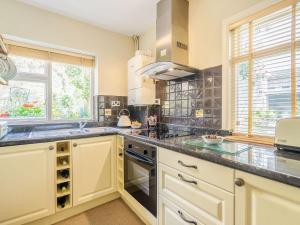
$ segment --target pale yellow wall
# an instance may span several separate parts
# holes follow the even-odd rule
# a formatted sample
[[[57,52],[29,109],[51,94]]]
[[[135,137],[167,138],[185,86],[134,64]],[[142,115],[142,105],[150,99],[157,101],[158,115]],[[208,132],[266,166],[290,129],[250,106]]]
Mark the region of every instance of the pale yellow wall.
[[[262,1],[263,0],[189,0],[189,55],[190,65],[202,69],[220,65],[222,64],[222,21],[225,19]],[[141,49],[153,49],[155,44],[155,26],[142,35],[140,44],[143,48]]]
[[[96,54],[99,61],[99,76],[98,85],[100,94],[113,95],[127,95],[127,60],[132,57],[134,52],[133,45],[130,37],[105,30],[62,16],[21,3],[14,0],[0,0],[0,33],[11,35],[27,39],[56,45],[69,48],[76,49]]]

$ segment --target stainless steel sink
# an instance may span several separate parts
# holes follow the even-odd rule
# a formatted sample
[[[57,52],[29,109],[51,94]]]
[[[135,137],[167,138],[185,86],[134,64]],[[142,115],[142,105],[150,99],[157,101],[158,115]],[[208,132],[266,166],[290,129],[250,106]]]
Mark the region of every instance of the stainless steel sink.
[[[90,128],[85,128],[81,130],[79,129],[75,129],[68,132],[72,135],[82,134],[91,133],[95,133],[104,132],[108,129],[105,127],[94,127]]]
[[[77,130],[78,129],[70,131],[68,132],[72,135],[85,134],[91,132],[87,129]]]
[[[99,133],[104,132],[108,130],[108,128],[104,127],[94,127],[90,128],[85,128],[80,130],[79,128],[71,129],[59,129],[55,130],[39,131],[34,131],[29,134],[29,138],[36,138],[51,137],[64,136],[73,135],[77,135],[93,133]]]

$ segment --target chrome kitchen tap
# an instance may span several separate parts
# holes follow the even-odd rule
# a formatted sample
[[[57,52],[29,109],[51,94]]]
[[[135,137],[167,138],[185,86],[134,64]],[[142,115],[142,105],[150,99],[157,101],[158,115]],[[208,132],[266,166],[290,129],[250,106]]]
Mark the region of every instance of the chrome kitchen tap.
[[[79,121],[79,127],[80,131],[84,131],[84,127],[86,126],[87,122]]]

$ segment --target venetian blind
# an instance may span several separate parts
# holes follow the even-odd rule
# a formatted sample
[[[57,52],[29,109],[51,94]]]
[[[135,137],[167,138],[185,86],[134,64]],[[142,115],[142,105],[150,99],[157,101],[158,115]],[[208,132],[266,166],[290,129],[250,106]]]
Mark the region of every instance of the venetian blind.
[[[235,132],[248,135],[274,136],[276,122],[280,119],[289,117],[300,116],[300,4],[296,1],[287,0],[282,2],[244,20],[244,21],[231,26],[231,60],[233,83],[232,98],[233,106],[232,119]]]
[[[20,43],[8,40],[5,40],[6,45],[8,50],[10,54],[15,55],[40,59],[70,64],[78,65],[86,67],[93,67],[95,63],[95,58],[92,56],[63,51],[55,49],[46,48],[38,46],[29,45],[29,44]]]

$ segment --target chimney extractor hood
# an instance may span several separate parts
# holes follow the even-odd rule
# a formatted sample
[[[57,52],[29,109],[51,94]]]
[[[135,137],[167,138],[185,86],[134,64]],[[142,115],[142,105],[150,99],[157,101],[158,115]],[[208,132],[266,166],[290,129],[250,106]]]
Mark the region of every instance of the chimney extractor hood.
[[[160,0],[157,4],[156,36],[156,62],[145,66],[137,71],[138,75],[148,76],[154,79],[161,80],[171,80],[198,73],[198,69],[187,66],[189,62],[188,59],[188,10],[189,4],[187,0]]]

